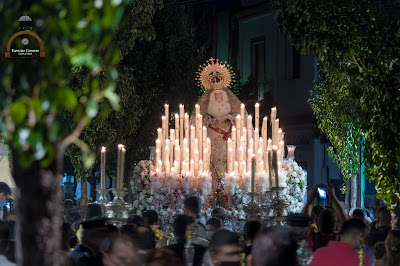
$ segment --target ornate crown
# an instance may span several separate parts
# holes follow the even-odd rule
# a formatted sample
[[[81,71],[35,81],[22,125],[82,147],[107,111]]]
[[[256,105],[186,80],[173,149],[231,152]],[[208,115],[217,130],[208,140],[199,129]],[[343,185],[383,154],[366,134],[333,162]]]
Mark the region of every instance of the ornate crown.
[[[234,83],[234,79],[235,73],[233,73],[232,68],[228,65],[226,61],[224,62],[218,60],[211,57],[207,62],[202,65],[200,65],[198,70],[196,79],[200,87],[204,87],[206,89],[215,89],[224,87],[228,87]]]

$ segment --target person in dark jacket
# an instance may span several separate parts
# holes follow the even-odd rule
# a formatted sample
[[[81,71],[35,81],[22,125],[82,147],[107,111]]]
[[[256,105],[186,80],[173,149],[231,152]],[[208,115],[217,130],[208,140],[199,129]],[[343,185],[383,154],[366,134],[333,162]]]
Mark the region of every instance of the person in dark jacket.
[[[81,222],[82,228],[82,234],[81,243],[76,246],[73,251],[69,253],[69,256],[72,260],[77,266],[102,266],[103,264],[101,258],[101,246],[106,238],[108,233],[108,229],[106,226],[106,218],[95,217]]]
[[[196,221],[192,217],[185,215],[178,215],[175,219],[173,224],[173,228],[176,241],[175,243],[166,247],[170,249],[175,251],[178,256],[185,262],[188,257],[187,250],[188,252],[186,237],[186,231],[187,227],[192,225]],[[202,262],[202,258],[207,249],[206,247],[192,243],[191,245],[193,253],[193,266],[200,266]]]

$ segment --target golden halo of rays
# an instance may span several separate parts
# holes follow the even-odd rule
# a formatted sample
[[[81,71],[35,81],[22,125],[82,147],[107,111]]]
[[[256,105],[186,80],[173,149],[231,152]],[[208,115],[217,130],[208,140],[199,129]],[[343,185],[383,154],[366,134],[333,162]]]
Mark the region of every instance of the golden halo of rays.
[[[211,57],[211,58],[207,60],[204,64],[200,65],[197,73],[196,80],[199,87],[203,87],[208,90],[211,89],[219,89],[223,87],[227,88],[232,85],[235,81],[235,73],[233,73],[232,68],[227,62],[219,61],[219,59],[215,59]]]

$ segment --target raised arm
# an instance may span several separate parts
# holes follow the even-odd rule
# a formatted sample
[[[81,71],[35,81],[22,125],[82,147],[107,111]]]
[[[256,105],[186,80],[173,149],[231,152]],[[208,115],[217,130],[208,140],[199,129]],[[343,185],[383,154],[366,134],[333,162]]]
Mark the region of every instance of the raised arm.
[[[349,218],[344,209],[342,205],[338,199],[335,194],[335,190],[332,184],[328,184],[330,185],[325,185],[329,196],[331,200],[332,206],[338,217],[338,229],[341,228],[345,221]]]
[[[305,205],[302,210],[302,213],[306,214],[310,216],[313,206],[313,201],[316,196],[317,186],[315,185],[308,190],[307,197],[307,201]]]

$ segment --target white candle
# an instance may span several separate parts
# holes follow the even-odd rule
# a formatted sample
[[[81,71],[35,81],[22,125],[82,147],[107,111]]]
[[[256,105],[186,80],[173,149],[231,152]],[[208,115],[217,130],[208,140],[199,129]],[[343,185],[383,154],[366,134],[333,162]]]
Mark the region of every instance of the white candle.
[[[179,116],[180,120],[179,124],[180,128],[179,126],[179,130],[180,138],[179,136],[180,141],[180,145],[182,145],[183,140],[184,136],[184,105],[180,104],[179,107]]]
[[[240,163],[238,166],[239,168],[239,173],[242,174],[243,172],[242,164],[243,158],[243,148],[241,145],[239,148],[238,154],[239,153],[238,157],[239,157],[238,159]]]
[[[162,132],[162,128],[158,128],[157,131],[157,135],[158,139],[162,140],[163,138]]]
[[[155,162],[158,162],[161,158],[161,153],[160,149],[156,149],[156,158]]]
[[[234,163],[234,172],[236,173],[240,172],[238,170],[238,163],[236,160]]]
[[[192,126],[190,128],[190,141],[191,139],[190,145],[190,149],[191,159],[193,159],[194,153],[195,147],[194,149],[195,139],[195,128],[196,127]]]
[[[162,116],[162,135],[163,143],[167,137],[166,136],[167,133],[165,132],[166,130],[166,117],[164,116]]]
[[[166,131],[165,132],[166,136],[165,134],[165,139],[169,138],[168,137],[169,129],[169,105],[167,104],[164,105],[165,114],[166,115],[164,115],[166,119],[165,120],[166,125],[165,126]]]
[[[206,147],[204,150],[204,160],[203,158],[204,162],[203,169],[204,171],[208,171],[209,169],[208,162],[209,164],[208,159],[208,150]]]
[[[252,138],[251,138],[249,142],[249,145],[248,150],[252,151],[250,152],[253,153],[254,149],[254,142]]]
[[[186,171],[186,162],[184,161],[183,160],[182,165],[181,174],[184,174]]]
[[[262,131],[262,138],[265,140],[264,145],[264,151],[266,150],[267,138],[268,140],[267,131],[267,126],[268,118],[266,117],[263,118]]]
[[[161,141],[162,140],[158,139],[156,141],[156,149],[161,149]]]
[[[246,141],[243,136],[242,136],[240,140],[240,147],[242,147],[243,151],[242,155],[241,153],[240,161],[245,160],[245,156],[244,152],[246,151],[247,144],[246,146]]]
[[[162,157],[163,159],[163,166],[164,164],[167,169],[166,163],[166,162],[170,160],[169,153],[170,155],[170,151],[169,144],[168,142],[168,146],[166,143],[164,150],[164,153]],[[166,169],[165,169],[166,172],[168,170]],[[169,142],[169,140],[167,141]]]
[[[278,161],[277,158],[278,153],[278,149],[276,145],[273,145],[272,148],[272,170],[274,171],[276,170],[278,165],[277,166]],[[279,175],[278,177],[276,171],[274,175],[275,179],[273,181],[274,187],[278,186],[279,182]]]
[[[274,123],[272,122],[276,119],[277,109],[278,108],[275,107],[271,108],[271,123]]]
[[[197,103],[195,106],[195,117],[197,117],[200,113],[200,107]]]
[[[280,162],[281,160],[282,162],[284,155],[284,142],[282,141],[280,141],[278,145],[278,149],[280,150],[281,154]]]
[[[257,168],[257,172],[259,172],[263,170],[261,167],[262,157],[262,150],[260,149],[257,150],[256,158]]]
[[[277,161],[278,163],[281,162],[282,154],[280,150],[278,148],[277,153]]]
[[[232,139],[232,145],[233,157],[233,161],[235,161],[236,149],[237,144],[236,137],[236,131],[237,131],[235,126],[232,126],[232,135],[231,133]]]
[[[272,140],[270,139],[268,139],[267,144],[267,149],[272,149]]]
[[[171,171],[170,163],[171,162],[167,161],[165,163],[165,172],[167,176],[169,175]]]
[[[246,162],[244,159],[242,162],[242,170],[241,177],[242,175],[241,180],[241,184],[243,185],[243,175],[245,174],[246,170]],[[243,186],[241,187],[243,188]]]
[[[275,135],[273,141],[273,145],[277,145],[278,143],[278,139],[279,123],[279,118],[278,118],[276,119],[275,120],[274,127],[275,133]]]
[[[184,125],[185,131],[185,138],[189,140],[189,116],[186,112],[184,116],[185,121]]]
[[[190,162],[190,171],[192,176],[194,176],[194,169],[195,171],[194,166],[194,161],[193,158]]]
[[[268,172],[269,170],[269,157],[271,149],[268,148],[268,150],[267,148],[264,154],[264,168],[267,173],[270,173]]]
[[[186,162],[187,162],[186,168],[187,166],[188,168],[188,163],[190,159],[189,154],[189,148],[186,148],[185,151],[185,157],[184,157]]]
[[[198,150],[199,146],[198,144],[199,144],[198,140],[196,139],[195,138],[194,145],[194,150]]]
[[[199,171],[197,172],[202,173],[203,172],[204,164],[202,160],[199,160]]]
[[[202,153],[203,155],[202,149],[203,151],[202,143],[203,143],[202,139],[203,141],[202,134],[203,130],[202,121],[202,115],[199,115],[199,120],[198,124],[199,122],[198,129],[198,146],[199,154],[199,158],[202,158]]]
[[[260,137],[259,142],[259,149],[261,149],[262,153],[263,155],[265,151],[264,140],[262,137]]]
[[[260,107],[259,103],[256,103],[255,106],[255,128],[258,129],[259,129],[259,105]]]
[[[232,155],[232,140],[229,138],[228,137],[227,144],[227,153],[226,170],[228,173],[232,171],[231,167]]]
[[[125,156],[126,150],[123,146],[121,149],[121,164],[120,177],[121,178],[117,179],[117,189],[122,189],[123,186],[124,172]]]
[[[205,157],[204,153],[204,149],[206,149],[207,145],[207,128],[204,126],[203,125],[202,132],[202,153],[200,157],[202,161],[206,160],[203,158]]]
[[[237,131],[236,133],[237,145],[236,149],[239,150],[240,145],[241,131],[240,119],[240,115],[237,115],[236,118],[236,125]]]
[[[175,114],[175,139],[178,139],[179,141],[180,137],[180,128],[179,115],[177,114]]]
[[[247,144],[247,130],[244,126],[242,132],[242,137],[244,138],[245,146],[244,144],[243,148],[246,148]]]
[[[282,162],[278,162],[278,166],[279,180],[279,187],[286,187],[287,185],[286,180],[286,176],[283,175],[282,170]]]
[[[258,171],[263,172],[264,170],[264,162],[262,159],[259,163],[259,168],[260,170]]]
[[[171,148],[175,143],[175,131],[174,129],[170,129],[170,140]]]
[[[184,116],[184,105],[180,104],[179,107],[179,114],[180,118],[183,118]]]
[[[227,169],[228,173],[232,172],[233,168],[232,170],[232,161],[233,163],[232,159],[233,155],[232,157],[232,147],[229,147],[228,150],[228,156]]]
[[[162,162],[160,159],[157,163],[157,173],[160,172],[162,172]]]
[[[250,127],[252,130],[252,116],[250,115],[248,115],[247,120],[247,129],[249,132]]]
[[[254,151],[257,151],[259,147],[259,130],[260,129],[256,128],[254,130]]]
[[[282,142],[282,133],[283,133],[281,128],[279,128],[277,132],[277,146],[281,140]]]
[[[251,154],[251,192],[254,193],[255,192],[255,176],[256,166],[256,162],[255,155],[253,154]],[[254,194],[252,196],[253,199],[254,195]]]
[[[101,189],[105,189],[105,175],[106,157],[106,147],[103,146],[101,149],[101,158],[100,177],[100,181]]]
[[[238,114],[235,119],[236,127],[240,132],[241,129],[241,123],[240,125],[241,116]]]
[[[252,117],[250,114],[247,118],[247,141],[249,145],[250,139],[254,138],[253,137],[253,132],[252,121]]]
[[[240,121],[241,129],[245,127],[244,121],[245,117],[245,113],[244,104],[241,104],[240,117]]]
[[[180,171],[179,172],[178,162],[176,161],[174,161],[173,165],[174,165],[173,169],[174,167],[174,171],[172,171],[178,174]]]
[[[252,157],[252,150],[250,149],[248,149],[247,154],[247,171],[251,171],[252,162],[251,159],[252,161],[251,155]]]
[[[180,159],[181,151],[180,147],[179,145],[175,145],[175,161],[177,162],[177,166],[175,167],[177,171],[177,173],[180,173],[181,157]]]
[[[117,163],[117,189],[118,187],[118,183],[121,178],[120,175],[121,177],[121,149],[122,149],[124,145],[120,144],[118,146]]]

